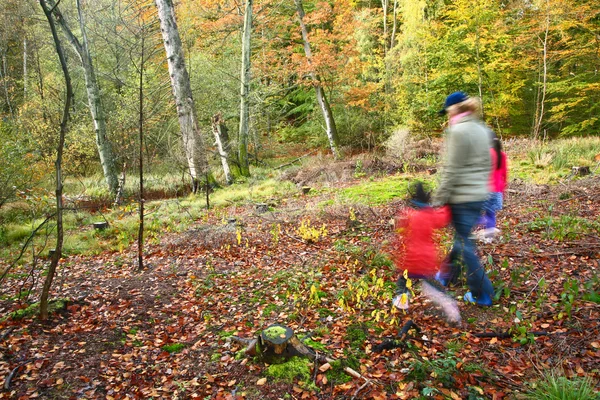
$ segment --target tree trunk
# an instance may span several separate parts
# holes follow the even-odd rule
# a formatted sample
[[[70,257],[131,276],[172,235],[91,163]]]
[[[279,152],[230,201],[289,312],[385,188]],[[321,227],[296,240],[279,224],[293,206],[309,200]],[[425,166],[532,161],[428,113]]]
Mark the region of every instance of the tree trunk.
[[[539,138],[543,121],[544,115],[545,100],[547,87],[547,52],[548,36],[550,21],[550,6],[547,0],[546,2],[546,13],[544,38],[539,40],[542,42],[542,59],[541,88],[538,87],[538,92],[536,104],[536,109],[532,132],[534,139],[538,139]]]
[[[252,0],[246,0],[246,4],[244,18],[244,24],[242,38],[242,53],[241,76],[240,107],[240,119],[238,149],[238,159],[240,167],[240,174],[243,176],[250,176],[248,156],[249,117],[249,99],[250,71],[251,41],[252,19]]]
[[[143,148],[144,138],[143,133],[144,111],[143,83],[144,73],[144,57],[145,33],[142,31],[141,38],[141,53],[139,73],[139,161],[139,217],[138,240],[138,269],[144,269],[143,257],[144,237],[144,204],[145,200],[144,196],[143,165]]]
[[[27,99],[27,92],[28,80],[27,75],[28,77],[27,62],[27,39],[28,38],[24,37],[23,42],[23,97],[25,102]]]
[[[387,14],[389,2],[389,0],[381,0],[382,9],[383,13],[383,31],[384,57],[386,56],[387,52],[388,35],[387,34]]]
[[[212,122],[212,129],[223,169],[227,185],[232,183],[232,178],[228,160],[228,156],[229,140],[226,127],[223,120],[222,115],[220,113],[213,115]]]
[[[331,150],[335,158],[339,158],[339,150],[338,152],[339,142],[338,135],[332,111],[327,100],[318,75],[314,71],[310,71],[310,76],[315,87],[317,100],[321,109],[326,125],[326,132],[329,142]],[[305,14],[302,5],[302,0],[294,0],[297,8],[298,17],[302,35],[304,48],[308,64],[312,66],[312,53],[310,47],[310,43],[308,39],[308,32],[303,20]]]
[[[80,29],[82,33],[82,43],[75,36],[53,0],[48,2],[53,9],[54,15],[70,43],[79,56],[83,67],[87,94],[90,111],[93,121],[97,147],[105,179],[110,192],[115,196],[118,189],[118,175],[112,147],[107,137],[106,119],[99,87],[89,49],[83,16],[81,8],[80,0],[76,2],[79,19]]]
[[[59,58],[65,81],[66,91],[66,95],[60,129],[59,140],[55,165],[56,169],[56,193],[57,215],[57,239],[55,248],[43,287],[40,302],[40,319],[45,320],[48,318],[48,299],[51,286],[59,261],[61,257],[63,241],[63,227],[62,214],[63,210],[62,197],[62,156],[69,115],[69,107],[71,103],[73,95],[72,87],[69,72],[64,54],[50,10],[44,0],[38,0],[49,23],[57,53]]]
[[[209,177],[207,156],[202,137],[199,130],[189,77],[185,64],[181,41],[176,23],[174,6],[172,0],[155,0],[160,21],[162,35],[167,58],[169,72],[178,114],[180,127],[190,175],[192,180],[192,189],[195,194],[200,189],[200,178]]]
[[[390,39],[390,45],[389,49],[390,51],[394,48],[395,44],[395,40],[397,28],[397,24],[398,4],[398,0],[394,0],[393,17],[393,24],[392,31]]]
[[[11,116],[15,115],[14,114],[9,95],[8,87],[7,64],[6,53],[6,49],[2,49],[2,65],[0,69],[0,78],[2,79],[6,104]]]

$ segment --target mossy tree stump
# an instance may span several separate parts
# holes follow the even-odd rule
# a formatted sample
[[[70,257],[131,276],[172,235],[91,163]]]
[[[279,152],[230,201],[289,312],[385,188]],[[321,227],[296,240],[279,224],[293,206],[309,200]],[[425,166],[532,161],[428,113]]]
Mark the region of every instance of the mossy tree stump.
[[[273,324],[261,332],[259,336],[252,339],[247,339],[234,336],[231,339],[239,343],[247,345],[245,352],[247,355],[260,357],[263,361],[272,364],[284,362],[293,357],[306,357],[314,361],[321,363],[335,363],[336,360],[316,352],[315,350],[301,342],[294,333],[292,329],[286,326],[277,324]],[[368,383],[370,382],[359,373],[347,366],[342,369],[350,375],[356,378],[362,378]]]
[[[271,363],[284,362],[295,356],[303,356],[314,360],[317,356],[315,351],[301,342],[296,336],[291,328],[278,324],[274,324],[263,330],[258,337],[248,342],[248,346],[245,352],[250,355],[254,355],[258,356],[266,362]]]

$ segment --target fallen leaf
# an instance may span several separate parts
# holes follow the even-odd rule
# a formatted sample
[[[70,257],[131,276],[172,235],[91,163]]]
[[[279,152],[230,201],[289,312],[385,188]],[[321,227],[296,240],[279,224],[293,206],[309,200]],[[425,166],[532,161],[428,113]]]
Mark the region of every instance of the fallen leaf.
[[[330,369],[331,367],[332,366],[328,363],[326,363],[322,365],[319,368],[319,370],[322,372],[324,372]]]
[[[267,380],[266,378],[262,378],[260,379],[255,383],[259,386],[261,386],[265,384]]]

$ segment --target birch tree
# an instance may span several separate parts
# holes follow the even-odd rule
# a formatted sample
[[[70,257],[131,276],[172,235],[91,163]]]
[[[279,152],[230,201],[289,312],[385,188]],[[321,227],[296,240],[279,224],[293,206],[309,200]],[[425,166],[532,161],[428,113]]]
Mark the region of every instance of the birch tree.
[[[194,194],[199,190],[201,176],[208,180],[209,173],[207,155],[198,124],[188,71],[186,69],[182,44],[176,23],[174,6],[172,0],[155,0],[160,21],[162,36],[167,58],[169,72],[178,115],[179,123],[189,171],[192,181],[192,187]]]
[[[339,158],[339,153],[338,149],[339,145],[339,140],[336,126],[332,111],[326,97],[319,77],[314,70],[311,69],[310,76],[313,82],[315,88],[317,100],[322,112],[325,121],[327,137],[330,145],[331,150],[335,158]],[[307,61],[310,66],[312,63],[312,54],[306,26],[304,22],[304,18],[305,14],[303,9],[302,0],[294,0],[296,5],[298,18],[301,31],[304,49]]]
[[[118,175],[114,156],[112,146],[107,137],[106,118],[100,90],[89,49],[84,20],[80,0],[76,0],[77,9],[79,20],[79,25],[82,37],[80,41],[73,33],[71,29],[54,0],[50,0],[49,4],[57,22],[66,36],[68,40],[79,56],[84,72],[88,100],[90,111],[93,121],[97,147],[105,179],[109,189],[112,194],[116,195],[118,188]]]
[[[240,174],[243,176],[250,176],[248,157],[249,116],[249,96],[250,74],[251,39],[252,21],[252,0],[246,0],[244,16],[244,22],[242,38],[242,52],[241,75],[240,106],[240,119],[238,147],[238,159],[240,167]]]

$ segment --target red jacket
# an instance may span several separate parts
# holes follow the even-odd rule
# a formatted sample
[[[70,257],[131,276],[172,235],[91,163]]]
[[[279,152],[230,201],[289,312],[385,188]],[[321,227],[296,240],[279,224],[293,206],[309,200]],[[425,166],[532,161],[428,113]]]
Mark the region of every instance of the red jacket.
[[[447,226],[451,220],[451,213],[448,205],[437,209],[429,207],[417,210],[407,208],[400,211],[397,216],[397,225],[398,229],[393,252],[393,259],[400,273],[407,269],[410,278],[431,278],[438,272],[442,259],[438,244],[434,238],[434,230]]]
[[[500,168],[497,168],[497,154],[493,147],[490,151],[492,160],[492,170],[490,174],[490,180],[489,184],[491,192],[504,192],[506,188],[507,184],[507,158],[505,152],[500,152],[501,162]]]

